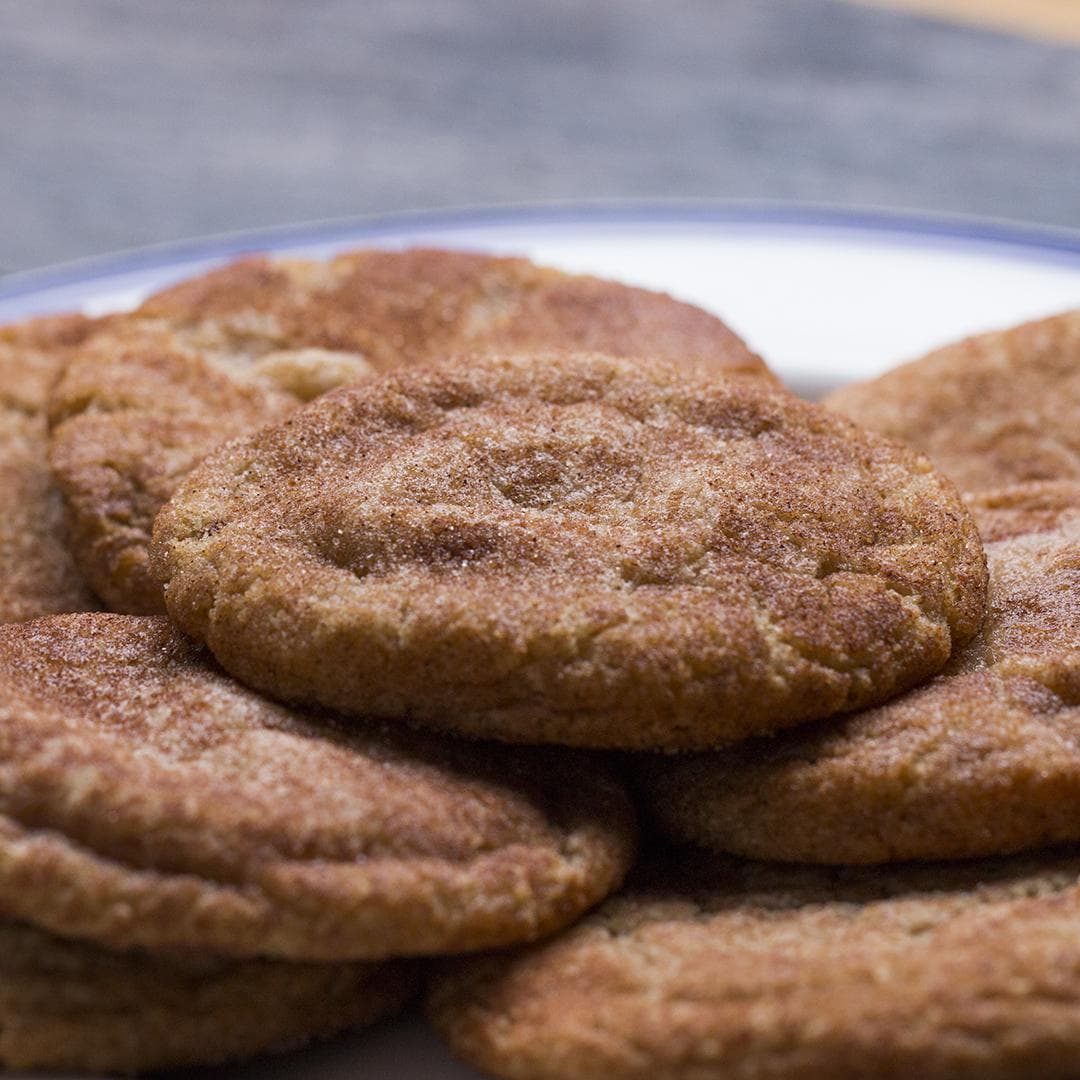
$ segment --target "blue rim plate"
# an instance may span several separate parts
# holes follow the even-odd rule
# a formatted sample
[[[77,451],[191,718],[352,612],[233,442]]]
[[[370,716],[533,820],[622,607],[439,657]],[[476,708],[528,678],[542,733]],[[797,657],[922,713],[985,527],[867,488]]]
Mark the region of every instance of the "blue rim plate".
[[[249,231],[129,251],[9,276],[0,281],[0,322],[61,310],[82,309],[94,314],[131,306],[149,292],[243,254],[262,252],[319,258],[350,247],[440,246],[517,253],[573,271],[590,272],[669,292],[713,310],[733,325],[793,384],[810,391],[873,374],[955,337],[1080,305],[1080,232],[982,219],[781,203],[702,201],[496,207],[354,219]]]
[[[73,308],[96,314],[131,306],[148,292],[242,254],[260,252],[319,257],[350,247],[431,245],[519,253],[573,271],[592,272],[667,291],[716,311],[741,333],[795,386],[812,393],[846,380],[867,376],[958,336],[1080,305],[1080,233],[1002,222],[775,203],[699,202],[508,207],[366,218],[252,231],[130,251],[15,275],[0,281],[0,322]],[[262,1058],[240,1067],[205,1071],[206,1078],[286,1080],[301,1076],[332,1080],[362,1074],[374,1080],[397,1077],[468,1080],[479,1075],[453,1061],[416,1015],[279,1058]]]
[[[1080,231],[998,219],[810,204],[757,201],[626,202],[480,207],[441,211],[422,211],[338,219],[239,231],[121,251],[7,275],[0,279],[0,302],[68,285],[81,284],[119,275],[206,260],[217,261],[257,251],[280,250],[343,243],[378,245],[428,242],[437,236],[513,228],[582,227],[747,226],[840,230],[911,238],[924,243],[989,245],[994,248],[1018,250],[1021,257],[1080,264]]]

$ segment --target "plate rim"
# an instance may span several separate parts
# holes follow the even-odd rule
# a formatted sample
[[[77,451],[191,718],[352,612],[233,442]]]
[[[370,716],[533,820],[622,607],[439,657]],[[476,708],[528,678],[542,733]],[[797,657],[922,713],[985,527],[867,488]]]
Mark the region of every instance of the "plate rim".
[[[1000,218],[865,206],[773,200],[684,199],[670,200],[605,200],[498,204],[362,215],[237,230],[109,252],[0,276],[0,301],[9,301],[52,289],[88,283],[104,278],[159,269],[186,262],[225,259],[259,251],[327,243],[347,237],[361,244],[411,233],[523,226],[608,226],[721,225],[829,229],[900,238],[1012,248],[1028,257],[1056,263],[1080,263],[1080,230]]]

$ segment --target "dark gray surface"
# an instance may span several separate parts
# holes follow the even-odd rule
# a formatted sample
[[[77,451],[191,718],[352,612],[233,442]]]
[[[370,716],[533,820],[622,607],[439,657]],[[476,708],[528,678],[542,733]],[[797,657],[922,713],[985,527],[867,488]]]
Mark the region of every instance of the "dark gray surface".
[[[563,0],[529,3],[500,0],[321,0],[0,0],[0,268],[21,269],[82,255],[228,229],[388,210],[539,200],[626,197],[772,197],[967,212],[1070,225],[1080,225],[1080,51],[827,0]]]

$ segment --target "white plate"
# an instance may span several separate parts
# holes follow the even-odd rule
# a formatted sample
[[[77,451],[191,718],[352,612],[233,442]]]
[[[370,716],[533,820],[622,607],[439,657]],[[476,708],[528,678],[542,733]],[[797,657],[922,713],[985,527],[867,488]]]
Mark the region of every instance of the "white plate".
[[[138,251],[9,277],[0,281],[0,323],[38,313],[81,308],[92,314],[131,307],[150,291],[246,252],[263,251],[320,257],[352,246],[373,245],[396,248],[421,244],[525,254],[541,262],[668,291],[720,314],[792,385],[811,391],[875,374],[948,340],[1080,305],[1080,234],[991,222],[769,204],[702,203],[483,210],[365,220],[253,232]]]
[[[10,277],[0,282],[0,323],[35,314],[80,308],[94,315],[133,306],[148,292],[248,251],[320,257],[350,247],[369,245],[397,248],[421,244],[522,254],[567,270],[589,272],[669,292],[720,314],[791,384],[809,393],[873,374],[954,338],[1080,305],[1080,234],[988,222],[776,205],[695,204],[511,209],[397,217],[255,232],[128,253]],[[258,1060],[241,1067],[197,1073],[205,1080],[215,1077],[395,1080],[466,1080],[480,1075],[455,1063],[415,1016],[284,1057]]]

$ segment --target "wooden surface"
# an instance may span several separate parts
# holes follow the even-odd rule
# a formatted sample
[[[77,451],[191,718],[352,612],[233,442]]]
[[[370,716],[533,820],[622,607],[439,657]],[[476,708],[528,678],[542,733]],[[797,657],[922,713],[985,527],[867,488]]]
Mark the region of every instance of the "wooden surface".
[[[339,0],[0,0],[0,269],[28,268],[82,255],[238,228],[405,209],[532,201],[625,198],[762,197],[970,213],[1080,227],[1080,50],[838,0],[543,0],[400,0],[382,4]]]
[[[999,27],[1053,40],[1080,42],[1080,0],[862,0],[865,2],[915,11],[947,19],[962,19],[978,25]]]

